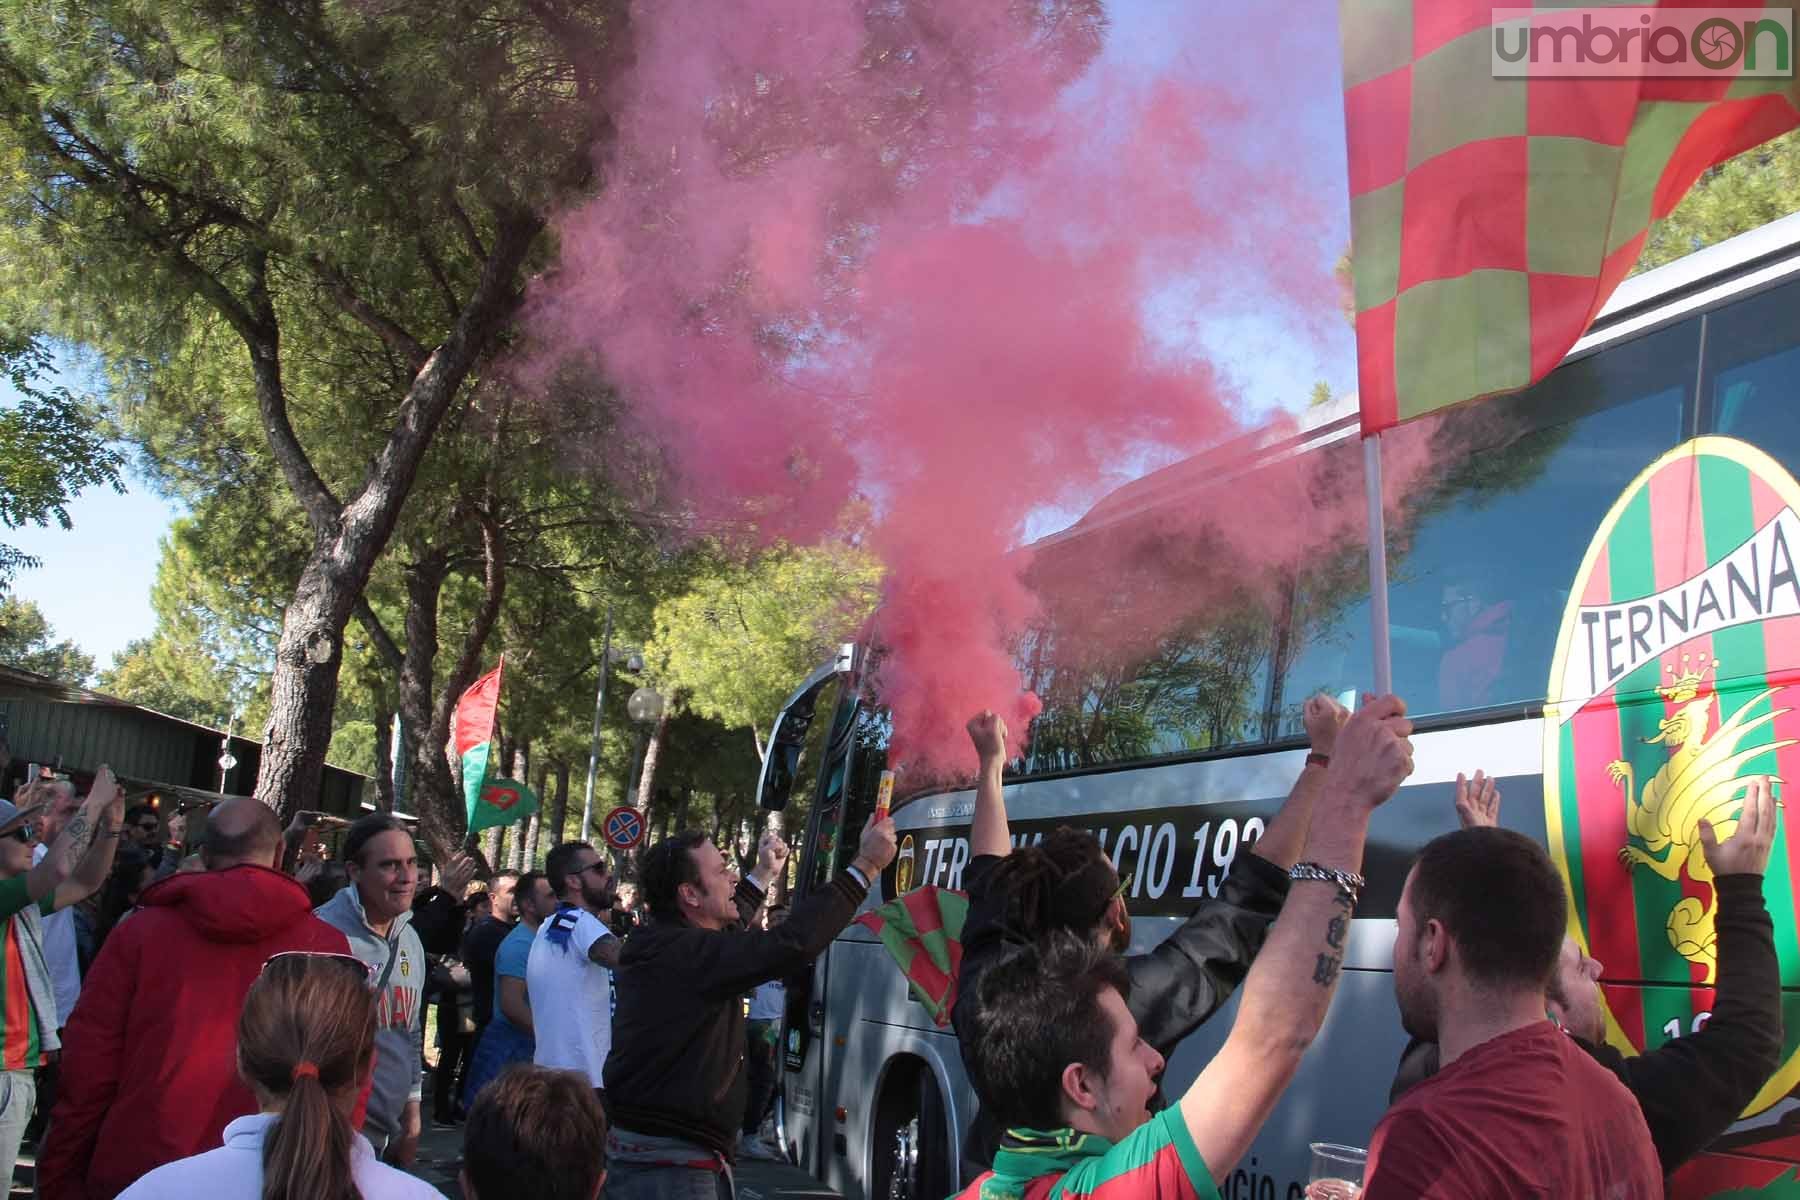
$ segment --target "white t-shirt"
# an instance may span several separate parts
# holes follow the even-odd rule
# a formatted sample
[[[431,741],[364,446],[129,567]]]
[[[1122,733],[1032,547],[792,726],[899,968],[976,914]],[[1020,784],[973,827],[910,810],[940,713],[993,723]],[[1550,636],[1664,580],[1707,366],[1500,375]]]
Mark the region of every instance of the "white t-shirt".
[[[80,994],[81,985],[74,919],[75,913],[72,905],[42,918],[42,950],[52,978],[52,983],[58,1009],[56,1024],[59,1029],[67,1024]],[[33,866],[40,864],[48,851],[48,847],[40,843],[33,850]]]
[[[595,1088],[603,1087],[603,1071],[611,1040],[611,971],[589,960],[589,948],[602,938],[614,936],[600,920],[583,910],[566,907],[542,923],[534,937],[527,964],[526,982],[535,1034],[535,1064],[545,1067],[583,1072]]]
[[[120,1195],[120,1200],[187,1200],[202,1195],[212,1200],[260,1200],[263,1178],[263,1144],[266,1133],[277,1118],[270,1114],[256,1114],[235,1119],[225,1127],[223,1147],[163,1165],[138,1179]],[[352,1179],[364,1200],[444,1200],[443,1194],[420,1179],[377,1161],[367,1140],[359,1134],[352,1137]]]
[[[785,988],[781,981],[771,980],[757,986],[752,993],[749,1004],[748,1020],[780,1021],[784,1016]]]

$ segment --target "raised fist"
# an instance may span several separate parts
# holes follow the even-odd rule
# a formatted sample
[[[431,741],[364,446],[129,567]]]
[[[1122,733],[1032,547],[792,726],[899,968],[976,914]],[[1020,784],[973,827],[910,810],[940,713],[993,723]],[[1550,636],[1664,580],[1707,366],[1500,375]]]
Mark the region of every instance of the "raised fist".
[[[1339,732],[1350,716],[1349,710],[1328,695],[1320,693],[1307,698],[1303,710],[1303,722],[1313,752],[1327,756],[1332,755]]]
[[[969,719],[966,728],[982,763],[1004,761],[1006,752],[1007,728],[1004,719],[991,710],[985,710]]]
[[[872,813],[862,832],[856,863],[871,877],[886,867],[895,858],[897,847],[897,836],[892,818],[884,818],[877,822]]]
[[[790,855],[790,849],[783,839],[773,831],[765,831],[761,836],[758,847],[758,872],[764,879],[772,881],[780,877]]]
[[[1406,704],[1396,696],[1366,697],[1361,709],[1350,716],[1338,733],[1328,777],[1329,785],[1349,799],[1373,809],[1390,798],[1413,769],[1410,735],[1413,725],[1406,717]]]

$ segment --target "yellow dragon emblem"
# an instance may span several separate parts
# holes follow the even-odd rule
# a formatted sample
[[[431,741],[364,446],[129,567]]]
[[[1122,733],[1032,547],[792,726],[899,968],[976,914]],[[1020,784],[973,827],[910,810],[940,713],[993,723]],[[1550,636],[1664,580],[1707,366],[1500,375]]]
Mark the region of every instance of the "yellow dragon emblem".
[[[1631,763],[1621,760],[1609,764],[1609,778],[1625,787],[1627,832],[1632,840],[1618,853],[1622,864],[1645,866],[1669,881],[1679,881],[1684,866],[1690,879],[1711,887],[1714,876],[1704,857],[1698,830],[1702,819],[1712,824],[1717,841],[1725,841],[1736,829],[1745,782],[1738,773],[1747,761],[1795,743],[1792,739],[1737,749],[1741,740],[1790,710],[1782,707],[1748,720],[1749,712],[1778,689],[1765,689],[1737,709],[1714,734],[1708,735],[1716,692],[1699,695],[1703,673],[1692,669],[1684,655],[1682,673],[1658,693],[1678,707],[1672,716],[1658,720],[1659,734],[1644,743],[1668,746],[1670,758],[1639,792]],[[1692,896],[1679,900],[1665,921],[1670,945],[1687,960],[1705,966],[1705,983],[1712,984],[1716,967],[1716,891],[1704,903]]]

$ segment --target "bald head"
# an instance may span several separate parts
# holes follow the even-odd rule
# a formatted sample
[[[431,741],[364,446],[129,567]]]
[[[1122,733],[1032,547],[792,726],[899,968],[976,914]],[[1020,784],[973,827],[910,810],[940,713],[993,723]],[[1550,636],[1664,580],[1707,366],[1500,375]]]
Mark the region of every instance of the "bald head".
[[[273,867],[277,863],[282,840],[282,829],[273,811],[254,797],[237,797],[224,802],[210,812],[201,847],[201,854],[207,870],[220,870],[243,864],[250,864]]]

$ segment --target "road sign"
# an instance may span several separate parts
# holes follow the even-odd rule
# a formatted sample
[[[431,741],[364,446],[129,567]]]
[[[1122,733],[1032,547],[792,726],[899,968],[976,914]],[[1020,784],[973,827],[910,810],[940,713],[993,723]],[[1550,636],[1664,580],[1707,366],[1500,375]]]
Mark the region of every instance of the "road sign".
[[[602,825],[604,839],[609,846],[618,851],[627,851],[638,845],[644,837],[645,828],[642,816],[634,807],[622,806],[609,812],[604,819]]]

